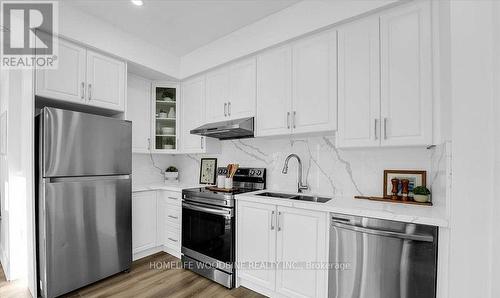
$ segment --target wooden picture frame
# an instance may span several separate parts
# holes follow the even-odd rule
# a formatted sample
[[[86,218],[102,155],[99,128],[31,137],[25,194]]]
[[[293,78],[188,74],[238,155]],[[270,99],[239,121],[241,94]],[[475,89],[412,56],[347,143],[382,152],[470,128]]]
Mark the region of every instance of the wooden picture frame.
[[[200,177],[199,182],[200,184],[204,184],[215,185],[216,181],[217,163],[217,158],[202,158],[200,164]]]
[[[427,173],[423,170],[384,170],[384,181],[383,198],[390,198],[392,194],[391,191],[393,185],[389,182],[394,178],[402,179],[406,179],[410,180],[410,190],[409,197],[412,198],[414,193],[412,192],[413,188],[418,186],[422,186],[426,187],[426,178]],[[398,196],[400,196],[401,186],[401,182],[398,188],[399,189]]]

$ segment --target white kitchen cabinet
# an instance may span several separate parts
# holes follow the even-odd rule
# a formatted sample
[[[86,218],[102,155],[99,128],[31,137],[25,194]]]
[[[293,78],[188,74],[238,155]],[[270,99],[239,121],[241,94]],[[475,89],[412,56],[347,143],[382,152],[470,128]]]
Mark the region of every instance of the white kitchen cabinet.
[[[294,133],[304,133],[313,132],[332,131],[336,129],[337,119],[337,67],[336,63],[337,59],[337,44],[336,31],[328,31],[304,39],[297,42],[292,46],[293,57],[292,84],[292,125]]]
[[[180,257],[181,251],[181,234],[182,216],[181,193],[177,192],[160,190],[158,193],[158,220],[157,224],[158,228],[157,241],[158,245],[163,245],[164,251],[177,257]]]
[[[337,92],[336,63],[337,59],[336,32],[332,30],[306,38],[286,46],[268,51],[258,56],[257,71],[256,136],[264,136],[323,132],[336,130],[337,120]]]
[[[240,62],[235,63],[230,66],[229,79],[229,94],[227,111],[229,119],[235,119],[255,116],[256,85],[256,61],[254,57]]]
[[[151,109],[150,102],[151,82],[148,80],[138,76],[130,74],[128,74],[127,85],[127,120],[132,121],[132,152],[137,153],[148,153],[150,149],[151,115]]]
[[[204,123],[205,93],[205,77],[201,76],[196,78],[191,79],[182,83],[182,114],[181,118],[182,122],[182,149],[184,153],[204,153],[206,148],[206,138],[201,136],[191,134],[190,131],[200,126]]]
[[[47,70],[41,69],[36,71],[36,95],[41,97],[91,106],[117,111],[125,111],[126,85],[126,64],[125,62],[91,50],[59,38],[58,45],[59,45],[58,68],[53,70]]]
[[[37,70],[36,75],[36,95],[38,96],[83,104],[86,102],[86,49],[83,47],[59,38],[57,46],[59,51],[58,58],[58,68],[53,70],[43,69]]]
[[[277,242],[276,249],[277,261],[282,264],[289,264],[293,263],[299,266],[316,265],[327,264],[328,260],[327,225],[327,213],[323,212],[311,211],[289,207],[277,206]],[[287,297],[326,297],[328,289],[328,272],[327,268],[301,268],[294,270],[282,266],[277,268],[276,277],[276,292]]]
[[[222,69],[206,74],[206,106],[205,104],[206,117],[205,118],[206,122],[216,122],[226,120],[228,116],[227,107],[229,92],[228,85],[229,87],[229,72],[227,68]]]
[[[87,71],[86,75],[88,104],[99,107],[104,108],[123,111],[124,107],[126,90],[126,65],[124,61],[118,60],[91,50],[87,50]]]
[[[297,208],[278,206],[271,204],[264,204],[239,200],[237,206],[237,261],[241,264],[269,264],[269,268],[251,267],[238,270],[238,277],[241,285],[249,287],[269,296],[300,297],[326,297],[328,288],[327,276],[328,272],[327,268],[301,268],[294,270],[287,268],[285,264],[297,266],[326,264],[328,260],[328,218],[326,212],[310,211]]]
[[[261,262],[268,264],[274,263],[276,259],[276,227],[275,223],[276,213],[276,206],[243,201],[237,203],[237,256],[239,264],[257,264]],[[273,268],[263,269],[255,269],[242,267],[238,272],[239,277],[252,282],[257,285],[274,291],[275,287],[275,278],[276,272]]]
[[[158,153],[178,153],[180,145],[180,123],[179,118],[181,106],[181,103],[179,91],[179,84],[175,82],[154,82],[152,89],[152,113],[154,113],[152,117],[152,133],[153,138],[151,138],[153,152]]]
[[[290,45],[268,51],[262,54],[257,57],[257,92],[256,107],[255,132],[256,136],[265,136],[289,134],[291,129],[290,118],[291,107],[292,54]]]
[[[132,241],[133,253],[135,254],[145,250],[153,248],[157,246],[157,206],[156,191],[145,191],[143,192],[137,192],[132,194]]]
[[[392,10],[381,15],[380,20],[381,64],[381,116],[382,134],[381,145],[386,146],[415,145],[428,145],[432,143],[432,85],[431,36],[431,5],[429,1],[418,1]]]
[[[256,74],[255,57],[247,60],[241,61],[207,74],[206,77],[206,122],[214,122],[249,117],[253,117],[255,113],[256,79]]]
[[[380,88],[379,37],[378,18],[371,18],[344,25],[338,29],[338,120],[337,143],[338,147],[360,147],[379,146],[380,142]]]

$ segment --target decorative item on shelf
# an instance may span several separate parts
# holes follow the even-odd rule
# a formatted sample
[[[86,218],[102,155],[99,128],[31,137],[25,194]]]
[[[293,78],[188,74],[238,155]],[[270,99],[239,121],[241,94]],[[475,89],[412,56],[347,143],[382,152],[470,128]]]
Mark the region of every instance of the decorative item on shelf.
[[[172,166],[171,166],[166,169],[164,174],[165,176],[165,180],[171,181],[175,181],[178,180],[178,171],[176,167]]]
[[[199,183],[202,184],[207,184],[214,185],[216,182],[217,160],[216,158],[203,158],[201,159],[200,172],[200,178]]]
[[[161,109],[158,115],[159,118],[167,118],[168,116],[167,112],[165,110]]]
[[[393,179],[398,179],[397,191],[396,195],[398,200],[403,198],[403,180],[408,180],[407,190],[405,193],[409,200],[413,200],[413,189],[418,186],[426,186],[426,171],[418,170],[384,170],[384,182],[383,197],[386,198],[392,199],[394,195],[395,189]],[[388,182],[392,182],[389,184]]]
[[[164,141],[162,149],[163,148],[164,149],[175,149],[174,142],[175,141],[169,138],[168,138]]]
[[[168,118],[170,118],[175,119],[176,117],[175,108],[173,107],[171,107],[168,113]]]
[[[233,178],[237,171],[239,167],[239,164],[229,164],[227,167],[227,172],[224,184],[224,188],[228,189],[232,189],[233,187]]]
[[[418,186],[413,189],[414,196],[413,197],[414,201],[422,203],[430,202],[429,197],[431,193],[425,186]]]
[[[224,175],[219,175],[217,178],[217,188],[223,189],[225,186],[225,180],[226,176]]]
[[[409,197],[409,180],[407,179],[401,179],[402,191],[401,189],[402,196],[402,200],[404,201],[408,201]]]
[[[161,130],[161,134],[166,135],[171,135],[175,134],[175,128],[173,127],[162,127]]]
[[[391,198],[393,200],[398,200],[398,193],[399,179],[396,178],[392,178],[391,180],[392,186],[391,195],[392,193]]]

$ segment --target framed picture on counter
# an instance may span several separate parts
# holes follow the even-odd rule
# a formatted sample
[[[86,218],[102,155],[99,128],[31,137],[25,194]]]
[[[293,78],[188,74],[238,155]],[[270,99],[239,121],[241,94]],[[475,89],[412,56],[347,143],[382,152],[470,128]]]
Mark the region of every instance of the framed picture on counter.
[[[199,183],[204,184],[215,185],[216,181],[217,162],[217,158],[202,158],[201,160],[200,173],[200,179]]]
[[[418,186],[426,186],[426,171],[418,170],[384,170],[384,189],[383,196],[386,198],[392,196],[392,185],[391,180],[395,178],[399,180],[398,191],[397,195],[400,196],[402,195],[402,185],[401,180],[406,179],[409,181],[408,187],[409,191],[408,197],[413,197],[413,189]]]

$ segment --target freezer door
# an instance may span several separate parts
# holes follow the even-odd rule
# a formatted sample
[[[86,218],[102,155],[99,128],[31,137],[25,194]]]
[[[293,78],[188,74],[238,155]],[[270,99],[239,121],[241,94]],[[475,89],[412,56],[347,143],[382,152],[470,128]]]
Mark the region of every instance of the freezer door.
[[[131,122],[95,115],[52,108],[44,108],[41,113],[42,155],[42,177],[51,177],[84,176],[101,175],[131,174]]]
[[[41,208],[39,220],[40,234],[39,250],[41,262],[40,275],[43,297],[55,297],[130,268],[132,260],[131,205],[131,181],[129,175],[123,176],[90,177],[72,179],[68,178],[60,178],[44,179],[42,183],[42,196],[40,204]]]

